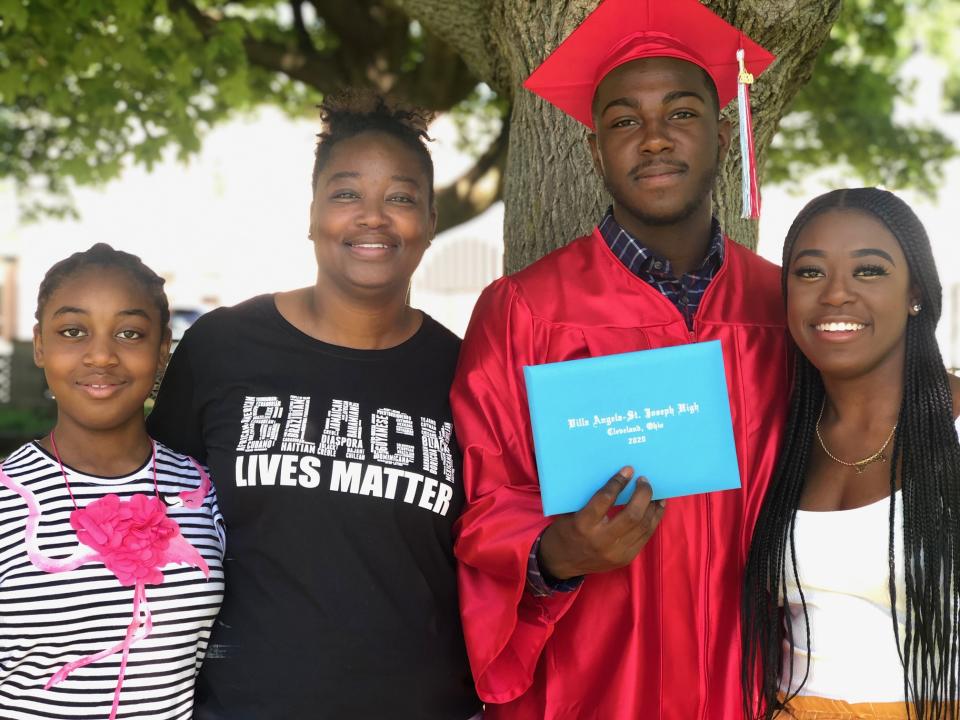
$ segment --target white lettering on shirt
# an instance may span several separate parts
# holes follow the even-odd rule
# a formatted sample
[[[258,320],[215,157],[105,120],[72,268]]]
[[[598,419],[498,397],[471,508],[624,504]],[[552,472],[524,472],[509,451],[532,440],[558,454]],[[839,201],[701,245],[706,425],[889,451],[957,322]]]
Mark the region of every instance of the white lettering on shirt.
[[[384,473],[387,480],[387,484],[385,493],[385,497],[389,499],[395,499],[395,496],[398,478],[404,475],[403,471],[398,470],[394,468],[385,468]]]
[[[359,495],[372,495],[378,497],[383,497],[382,467],[375,465],[368,465],[364,474],[364,479],[359,491]]]
[[[439,423],[422,415],[416,425],[412,415],[390,408],[380,408],[370,414],[369,438],[365,438],[359,403],[334,399],[326,414],[322,433],[310,432],[311,397],[292,394],[286,404],[274,396],[248,396],[244,398],[238,452],[244,453],[235,458],[235,483],[238,488],[271,487],[315,489],[324,484],[324,457],[336,458],[330,464],[329,491],[403,503],[446,516],[452,503],[455,472],[451,449],[452,427],[450,422]],[[415,463],[418,444],[422,451],[422,473],[409,468]],[[365,463],[367,446],[375,463]],[[402,442],[399,438],[409,438],[411,442]],[[406,481],[401,491],[400,479]]]
[[[283,406],[279,399],[274,396],[255,397],[247,396],[244,401],[242,413],[241,428],[241,434],[237,447],[237,451],[247,453],[262,452],[271,448],[276,441],[280,430],[279,418],[283,415]]]
[[[402,467],[414,463],[415,449],[413,445],[397,442],[395,452],[390,454],[388,442],[390,425],[390,419],[393,417],[397,435],[414,436],[413,420],[408,414],[388,408],[381,408],[371,415],[371,436],[370,441],[373,459],[378,462]]]
[[[280,448],[281,452],[287,452],[305,454],[313,454],[315,450],[315,443],[304,441],[306,430],[311,398],[307,396],[291,395]]]
[[[425,417],[420,418],[423,458],[423,467],[426,472],[436,474],[438,470],[438,453],[442,460],[445,480],[450,483],[454,483],[454,470],[452,454],[449,447],[452,434],[452,425],[448,422],[444,422],[439,431],[435,420]]]
[[[365,460],[365,453],[362,440],[362,422],[360,418],[359,404],[354,402],[338,400],[334,399],[327,415],[320,443],[317,448],[317,453],[331,457],[336,457],[341,446],[346,449],[345,458],[355,460]]]
[[[423,492],[418,503],[419,506],[425,509],[432,509],[432,502],[437,490],[438,485],[438,481],[431,477],[425,476],[423,481],[424,483]]]
[[[321,477],[319,471],[321,467],[321,460],[313,456],[304,456],[300,458],[300,470],[304,473],[298,476],[298,481],[301,487],[308,489],[313,489],[319,487]]]
[[[445,517],[449,509],[450,501],[454,492],[450,485],[443,483],[439,483],[437,499],[432,509],[434,512]]]
[[[418,489],[425,476],[412,472],[405,472],[404,474],[408,481],[407,489],[403,499],[404,502],[410,504],[414,502]]]
[[[337,460],[333,462],[331,475],[330,486],[331,491],[358,493],[360,477],[362,465],[358,463],[349,463],[341,460]]]

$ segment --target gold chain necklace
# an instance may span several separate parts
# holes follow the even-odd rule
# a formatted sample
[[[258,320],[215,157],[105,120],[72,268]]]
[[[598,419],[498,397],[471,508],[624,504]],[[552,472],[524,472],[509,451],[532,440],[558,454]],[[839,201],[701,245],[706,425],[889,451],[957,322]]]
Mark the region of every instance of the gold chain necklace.
[[[831,453],[826,446],[822,437],[819,426],[821,421],[825,405],[824,399],[815,427],[816,434],[821,447],[827,456],[837,463],[847,467],[854,467],[858,475],[863,473],[868,466],[875,462],[886,462],[886,457],[884,452],[892,439],[898,425],[895,424],[884,442],[878,451],[867,457],[857,461],[849,462],[842,460]]]

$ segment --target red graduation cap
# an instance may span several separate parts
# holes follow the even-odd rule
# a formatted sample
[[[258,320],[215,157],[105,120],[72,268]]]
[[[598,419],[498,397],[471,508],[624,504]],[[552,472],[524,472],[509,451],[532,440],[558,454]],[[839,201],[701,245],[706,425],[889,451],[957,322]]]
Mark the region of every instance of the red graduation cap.
[[[773,62],[774,56],[696,0],[604,0],[554,51],[524,82],[524,86],[593,130],[592,103],[597,86],[611,70],[633,60],[651,57],[672,57],[690,62],[704,69],[715,84],[722,108],[741,92],[742,139],[750,142],[749,153],[744,151],[744,161],[752,152],[752,131],[749,126],[749,102],[744,89],[753,79],[749,73],[759,75]],[[749,210],[751,217],[756,215],[756,201]],[[743,64],[738,61],[739,50],[743,51]],[[745,172],[754,173],[752,162]]]

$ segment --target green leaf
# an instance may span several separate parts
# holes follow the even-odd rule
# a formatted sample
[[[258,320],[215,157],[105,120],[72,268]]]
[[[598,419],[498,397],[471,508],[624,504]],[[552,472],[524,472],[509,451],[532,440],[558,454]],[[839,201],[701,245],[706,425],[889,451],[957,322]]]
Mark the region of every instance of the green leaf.
[[[26,31],[29,18],[29,14],[27,3],[22,0],[0,0],[0,20],[2,20],[2,30],[4,34],[14,31]]]

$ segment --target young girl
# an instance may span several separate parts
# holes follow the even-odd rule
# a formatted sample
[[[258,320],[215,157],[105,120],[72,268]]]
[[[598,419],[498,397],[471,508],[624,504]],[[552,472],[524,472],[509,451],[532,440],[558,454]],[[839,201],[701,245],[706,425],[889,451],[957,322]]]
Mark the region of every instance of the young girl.
[[[58,407],[57,423],[48,436],[17,449],[0,469],[0,716],[6,720],[140,717],[155,720],[188,719],[192,714],[194,682],[223,593],[223,535],[215,495],[206,474],[193,460],[153,442],[145,430],[143,406],[170,348],[169,311],[162,280],[134,256],[99,243],[54,265],[41,283],[34,332],[35,363],[43,370]]]

